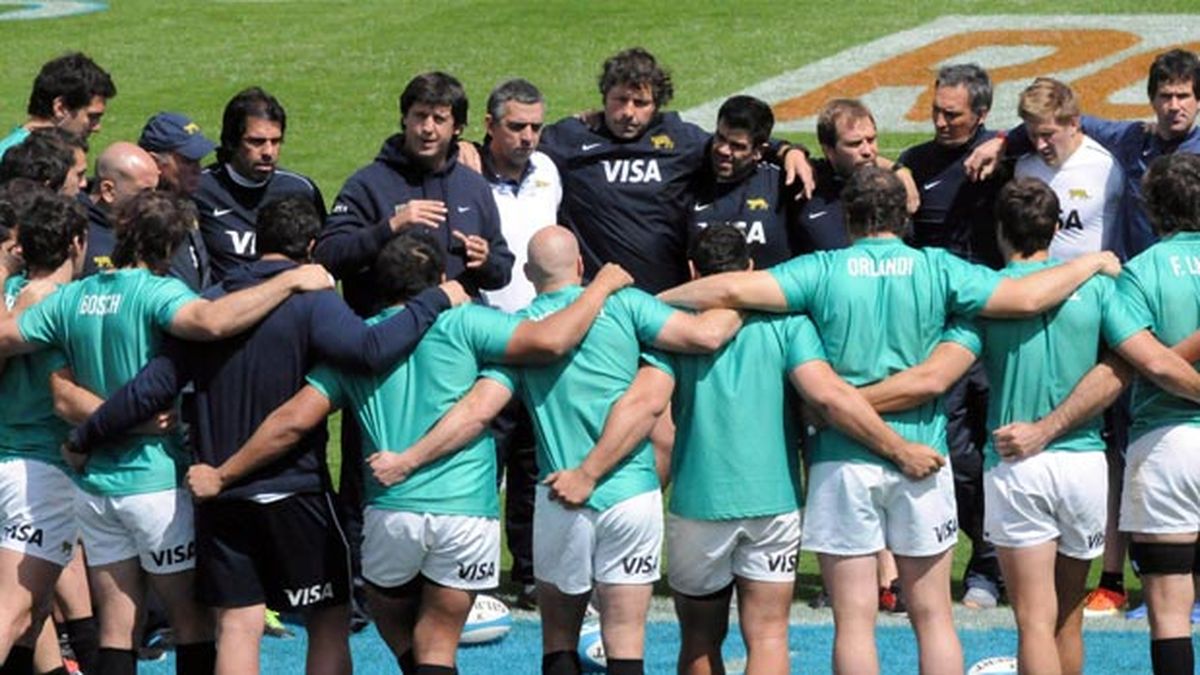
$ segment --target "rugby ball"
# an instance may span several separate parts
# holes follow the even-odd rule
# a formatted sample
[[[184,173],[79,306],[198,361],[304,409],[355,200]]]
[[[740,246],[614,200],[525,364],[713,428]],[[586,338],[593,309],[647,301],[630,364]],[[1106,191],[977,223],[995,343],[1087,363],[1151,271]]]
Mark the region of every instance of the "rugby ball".
[[[599,621],[589,621],[582,626],[577,650],[582,668],[585,672],[605,672],[607,668],[607,663],[601,635]]]
[[[1010,675],[1018,672],[1018,664],[1016,658],[1007,656],[994,656],[985,658],[975,663],[967,671],[967,675]]]
[[[460,640],[460,644],[480,644],[496,641],[501,639],[510,632],[512,625],[512,619],[510,610],[504,602],[491,595],[478,594],[476,598],[463,629]]]

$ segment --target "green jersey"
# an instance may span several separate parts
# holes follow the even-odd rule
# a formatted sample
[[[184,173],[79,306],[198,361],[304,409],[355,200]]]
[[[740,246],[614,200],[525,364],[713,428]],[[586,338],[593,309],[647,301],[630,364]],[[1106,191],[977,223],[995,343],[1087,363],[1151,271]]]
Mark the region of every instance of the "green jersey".
[[[642,345],[651,345],[675,310],[641,290],[624,289],[609,297],[586,337],[570,356],[545,366],[516,369],[492,369],[484,374],[521,394],[535,424],[539,477],[543,478],[556,471],[578,467],[599,439],[611,407],[628,388],[637,373]],[[653,452],[649,441],[643,441],[616,467],[600,480],[585,505],[600,512],[628,498],[659,488]],[[580,286],[572,286],[539,295],[519,314],[538,320],[567,306],[584,291]]]
[[[826,359],[820,340],[808,316],[799,314],[787,316],[754,315],[747,319],[740,331],[722,350],[710,355],[675,355],[654,353],[652,363],[674,377],[676,383],[672,411],[676,427],[675,443],[671,458],[672,488],[668,510],[681,517],[702,520],[720,520],[768,516],[797,510],[803,503],[798,464],[799,432],[796,394],[788,379],[789,372],[805,362]]]
[[[923,362],[942,338],[945,327],[953,316],[972,317],[985,306],[1001,277],[986,267],[967,263],[947,251],[935,248],[913,249],[896,237],[860,238],[848,248],[805,255],[768,270],[783,291],[790,311],[810,313],[834,370],[855,387],[869,384]],[[940,399],[909,410],[882,416],[905,439],[930,446],[946,454],[945,417]],[[891,467],[890,463],[834,428],[820,432],[813,444],[813,461],[844,461],[873,463]]]
[[[1145,323],[1163,344],[1175,345],[1200,327],[1200,246],[1200,232],[1179,232],[1160,241],[1128,262],[1117,281],[1117,291],[1136,320]],[[1140,376],[1134,383],[1132,395],[1133,433],[1135,437],[1160,426],[1185,424],[1200,425],[1200,408],[1194,403],[1171,395]]]
[[[134,376],[158,351],[163,334],[180,308],[198,297],[178,279],[157,276],[144,269],[122,269],[101,273],[67,284],[42,302],[23,313],[18,324],[24,340],[54,346],[63,352],[78,384],[105,399]],[[127,436],[115,447],[101,449],[91,455],[80,484],[91,493],[115,496],[152,492],[178,487],[187,462],[177,436]]]
[[[1115,281],[1098,275],[1089,280],[1058,307],[1039,316],[1021,320],[981,320],[978,324],[982,340],[982,359],[991,388],[988,407],[988,429],[993,430],[1015,421],[1033,422],[1048,414],[1067,397],[1078,382],[1097,363],[1101,338],[1109,346],[1116,346],[1146,326],[1133,318],[1117,297]],[[1051,442],[1046,451],[1102,451],[1105,446],[1101,436],[1102,419],[1095,417]],[[1057,265],[1058,261],[1011,262],[1000,274],[1017,278]],[[989,435],[985,450],[985,467],[990,468],[1001,462]]]
[[[482,361],[501,360],[520,319],[479,305],[467,304],[442,313],[411,355],[383,374],[344,373],[324,363],[311,372],[306,380],[336,406],[352,411],[362,429],[364,458],[379,450],[404,451],[423,436],[471,388],[479,373]],[[400,483],[387,488],[377,482],[364,462],[366,503],[381,509],[448,515],[498,517],[495,444],[487,430],[461,449],[424,466]],[[393,307],[385,310],[368,322],[375,325],[404,309]]]
[[[0,460],[17,458],[32,459],[52,464],[64,469],[66,465],[61,458],[60,447],[71,427],[54,414],[53,398],[49,388],[49,378],[52,373],[66,367],[66,359],[58,349],[47,349],[39,352],[8,358],[0,375],[0,400],[5,402],[0,408]],[[11,309],[17,296],[27,283],[25,275],[8,278],[5,287],[6,306]]]

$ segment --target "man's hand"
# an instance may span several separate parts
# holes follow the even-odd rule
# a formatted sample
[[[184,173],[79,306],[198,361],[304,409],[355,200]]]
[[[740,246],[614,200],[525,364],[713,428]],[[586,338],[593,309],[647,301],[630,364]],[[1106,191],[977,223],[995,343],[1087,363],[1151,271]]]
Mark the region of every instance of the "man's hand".
[[[165,435],[173,432],[177,425],[178,419],[176,411],[172,409],[171,410],[161,411],[142,423],[130,430],[130,433],[142,435]]]
[[[788,147],[783,156],[783,168],[785,172],[785,185],[791,185],[799,178],[801,189],[797,191],[796,199],[802,196],[806,199],[810,198],[816,185],[813,169],[806,155],[801,149],[794,147]]]
[[[445,203],[439,200],[413,199],[395,208],[393,216],[389,220],[389,225],[394,233],[398,233],[411,226],[418,225],[433,228],[439,227],[446,220],[447,210]]]
[[[1110,277],[1115,278],[1119,276],[1121,272],[1122,266],[1119,259],[1113,252],[1105,250],[1087,255],[1099,256],[1100,260],[1100,273]]]
[[[1014,422],[996,429],[993,433],[993,444],[1000,457],[1006,461],[1017,461],[1035,455],[1043,450],[1051,439],[1049,433],[1036,423]]]
[[[206,464],[195,464],[189,468],[186,477],[187,487],[192,494],[194,501],[202,501],[213,498],[220,494],[223,487],[223,483],[218,469]]]
[[[398,453],[385,450],[371,454],[366,460],[372,471],[373,477],[381,484],[386,487],[402,482],[418,468],[411,460],[409,453],[404,452]]]
[[[542,483],[550,488],[550,497],[562,503],[565,508],[577,508],[582,506],[595,490],[596,480],[579,467],[551,473]]]
[[[283,273],[287,275],[292,287],[295,292],[309,292],[333,289],[337,283],[332,275],[320,264],[304,264]]]
[[[964,162],[964,166],[968,179],[972,181],[981,181],[990,177],[998,167],[1004,151],[1005,139],[998,136],[981,144],[974,149]]]
[[[474,144],[468,141],[462,140],[458,140],[458,153],[457,162],[477,173],[482,174],[482,161],[480,153]]]
[[[910,216],[915,213],[920,207],[921,202],[920,198],[920,194],[913,176],[910,170],[906,167],[902,167],[894,172],[905,188],[907,200],[906,203],[906,210]]]
[[[594,285],[598,284],[612,293],[633,284],[633,278],[619,264],[613,263],[605,263],[591,282]]]
[[[82,474],[89,458],[89,455],[80,451],[78,447],[69,438],[60,447],[60,453],[62,458],[69,467],[77,474]]]
[[[452,307],[456,307],[472,300],[461,283],[455,280],[450,280],[439,285],[439,288],[446,294],[450,301]]]
[[[466,268],[471,269],[476,269],[481,267],[486,263],[490,250],[488,241],[482,237],[477,235],[466,235],[461,232],[456,230],[452,230],[451,235],[462,242],[464,246],[466,254]]]
[[[575,119],[581,122],[592,131],[599,131],[603,120],[603,111],[599,109],[590,109],[577,112],[574,116]]]
[[[893,461],[905,476],[914,480],[921,480],[934,474],[944,466],[946,461],[938,452],[929,446],[913,443],[906,443],[904,448]]]

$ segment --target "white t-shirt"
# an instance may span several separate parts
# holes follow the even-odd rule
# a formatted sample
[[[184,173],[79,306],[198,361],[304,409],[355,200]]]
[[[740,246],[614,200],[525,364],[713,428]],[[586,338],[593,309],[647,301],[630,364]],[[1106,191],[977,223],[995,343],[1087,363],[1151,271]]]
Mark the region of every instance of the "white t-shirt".
[[[488,177],[500,217],[502,234],[515,257],[510,284],[498,290],[482,292],[483,297],[491,305],[510,313],[525,308],[537,294],[524,273],[524,266],[528,259],[528,245],[531,238],[540,228],[557,223],[557,213],[562,196],[562,187],[559,173],[552,160],[543,153],[534,151],[530,159],[531,170],[527,172],[519,185],[506,181],[496,181],[492,175]]]
[[[1036,153],[1027,154],[1017,161],[1015,172],[1016,177],[1030,176],[1046,182],[1056,193],[1060,202],[1060,228],[1051,243],[1049,251],[1052,258],[1063,260],[1070,260],[1083,254],[1112,248],[1111,243],[1120,225],[1118,221],[1124,181],[1123,171],[1108,151],[1090,137],[1085,136],[1079,148],[1057,168],[1051,167]]]

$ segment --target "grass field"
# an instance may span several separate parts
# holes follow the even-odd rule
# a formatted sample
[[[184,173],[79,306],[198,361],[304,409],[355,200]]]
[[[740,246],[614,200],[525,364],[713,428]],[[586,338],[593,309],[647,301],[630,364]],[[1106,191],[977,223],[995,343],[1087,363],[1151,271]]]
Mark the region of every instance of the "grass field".
[[[0,129],[22,122],[30,84],[41,63],[67,50],[85,50],[112,73],[119,89],[93,147],[135,137],[146,119],[159,110],[179,110],[194,116],[210,137],[217,138],[224,101],[244,86],[260,85],[277,95],[288,109],[290,120],[282,164],[315,178],[329,201],[352,170],[372,159],[382,139],[398,128],[397,96],[404,83],[417,72],[440,68],[460,77],[473,101],[467,137],[479,138],[486,91],[509,76],[525,76],[544,89],[551,119],[599,104],[595,78],[604,57],[624,47],[642,44],[673,71],[677,94],[671,108],[684,109],[874,39],[930,21],[946,11],[948,3],[919,1],[781,2],[770,1],[649,3],[620,0],[605,2],[419,2],[383,0],[213,0],[206,2],[115,0],[106,11],[52,20],[0,21],[6,64],[0,72]],[[1136,0],[963,0],[952,5],[954,14],[1032,14],[1141,13],[1151,6]],[[893,157],[902,149],[929,136],[924,134],[883,134],[880,150]],[[1200,12],[1194,0],[1157,0],[1151,10],[1159,14]],[[808,597],[819,583],[811,556],[804,556],[798,593]],[[816,147],[811,133],[795,137]]]

